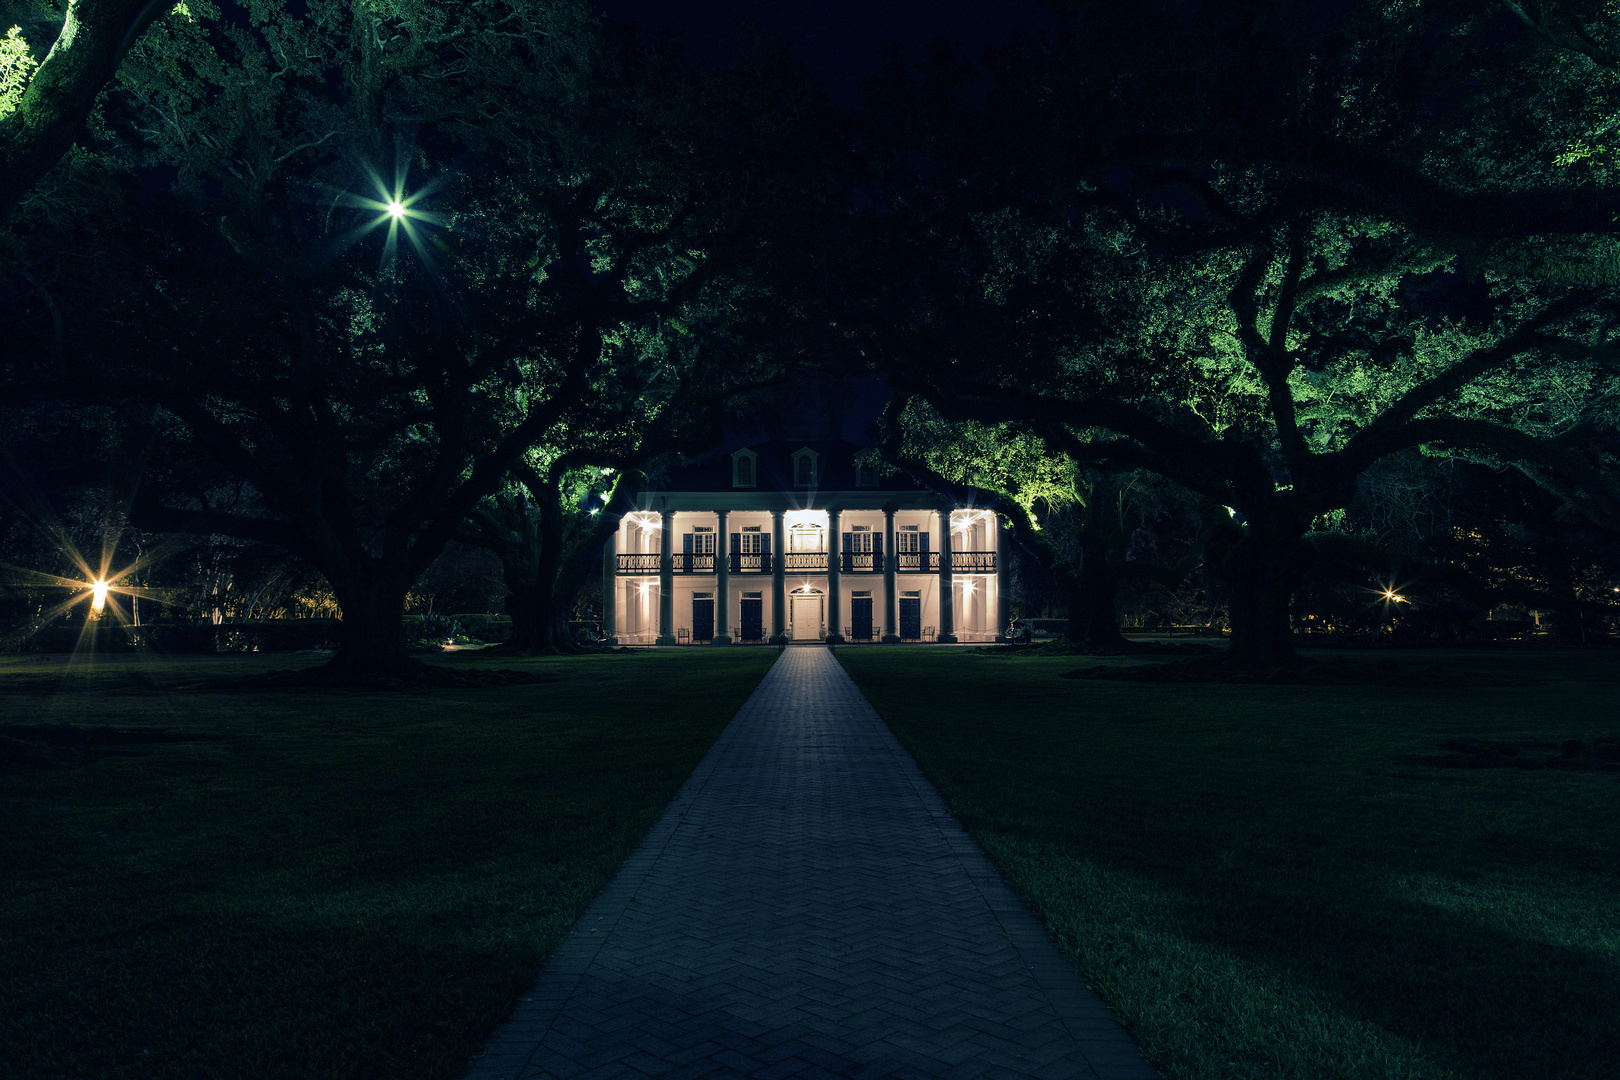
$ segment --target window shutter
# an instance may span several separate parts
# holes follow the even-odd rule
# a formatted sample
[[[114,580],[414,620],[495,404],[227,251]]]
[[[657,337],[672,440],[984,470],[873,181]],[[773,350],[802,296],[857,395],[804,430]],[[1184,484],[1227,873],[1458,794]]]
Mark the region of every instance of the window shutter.
[[[730,552],[733,554],[739,554],[741,550],[741,544],[740,542],[741,534],[737,532],[730,533]]]
[[[853,571],[853,551],[852,532],[841,532],[841,569],[847,571]]]
[[[690,532],[683,534],[683,553],[688,556],[692,555],[693,549],[693,534]]]
[[[769,555],[771,551],[771,534],[761,532],[761,553]]]
[[[921,554],[927,554],[930,550],[930,533],[925,531],[919,531],[919,550]]]
[[[883,534],[874,530],[872,539],[873,547],[873,551],[875,555],[881,555],[883,551]]]

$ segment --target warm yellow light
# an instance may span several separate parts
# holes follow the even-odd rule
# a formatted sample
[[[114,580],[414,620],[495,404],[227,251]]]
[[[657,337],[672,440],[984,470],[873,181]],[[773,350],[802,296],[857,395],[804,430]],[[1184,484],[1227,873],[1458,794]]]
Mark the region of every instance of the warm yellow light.
[[[104,580],[98,580],[91,585],[93,597],[93,609],[100,612],[104,608],[109,588],[109,584]]]

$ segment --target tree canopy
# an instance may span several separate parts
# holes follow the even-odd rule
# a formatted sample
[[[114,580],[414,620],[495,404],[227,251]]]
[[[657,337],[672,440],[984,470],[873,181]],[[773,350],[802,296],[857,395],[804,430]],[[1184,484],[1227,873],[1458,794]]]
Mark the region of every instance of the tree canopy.
[[[726,85],[727,108],[655,49],[610,34],[587,4],[558,2],[479,5],[310,3],[303,12],[255,1],[236,19],[201,3],[174,9],[133,48],[98,119],[107,154],[127,169],[126,198],[145,202],[99,238],[115,250],[98,275],[51,273],[64,248],[47,236],[33,248],[50,307],[96,313],[70,326],[70,351],[94,362],[61,392],[121,402],[150,468],[133,510],[148,528],[216,532],[279,544],[313,563],[337,591],[349,637],[337,665],[383,671],[404,665],[398,623],[404,592],[516,463],[543,446],[548,456],[603,452],[660,417],[665,401],[699,392],[723,406],[729,385],[761,381],[756,362],[725,342],[737,308],[758,307],[770,284],[756,268],[773,235],[770,213],[799,174],[768,171],[726,123],[753,109],[754,132],[800,106],[775,78]]]

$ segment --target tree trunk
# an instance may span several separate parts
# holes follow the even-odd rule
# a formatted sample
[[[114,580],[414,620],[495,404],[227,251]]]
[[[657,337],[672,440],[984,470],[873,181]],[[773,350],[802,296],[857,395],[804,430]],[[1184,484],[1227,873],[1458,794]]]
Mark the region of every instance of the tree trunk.
[[[555,599],[555,572],[547,573],[543,566],[536,573],[513,563],[532,564],[532,559],[514,552],[519,557],[509,560],[504,553],[502,559],[506,585],[510,594],[507,599],[507,609],[513,620],[512,633],[501,651],[525,655],[548,654],[571,650],[566,631],[566,619],[563,620],[563,632],[559,636]]]
[[[1128,643],[1119,630],[1116,603],[1119,576],[1108,560],[1109,541],[1107,537],[1088,527],[1079,535],[1082,558],[1077,580],[1066,573],[1070,605],[1065,637],[1090,649],[1114,651],[1125,648]]]
[[[1291,600],[1308,560],[1309,550],[1303,541],[1306,524],[1295,515],[1275,511],[1251,522],[1247,531],[1228,549],[1219,565],[1228,590],[1231,636],[1228,658],[1234,665],[1264,667],[1288,664],[1296,660],[1291,623]]]
[[[337,650],[327,669],[345,676],[365,677],[406,675],[420,670],[421,664],[409,656],[405,648],[403,615],[405,600],[410,584],[402,568],[385,565],[372,560],[346,574],[323,569],[338,600],[344,630]]]
[[[148,0],[71,0],[65,13],[63,29],[29,83],[14,112],[0,120],[0,217],[4,216],[65,153],[99,95],[136,39],[172,6]]]
[[[539,490],[530,489],[539,507],[538,520],[531,520],[520,503],[513,504],[513,511],[523,519],[513,522],[516,542],[503,545],[497,550],[502,562],[505,582],[511,594],[507,603],[513,618],[513,633],[502,651],[524,655],[547,654],[575,651],[567,631],[565,612],[559,624],[557,609],[557,586],[565,528],[554,480]]]

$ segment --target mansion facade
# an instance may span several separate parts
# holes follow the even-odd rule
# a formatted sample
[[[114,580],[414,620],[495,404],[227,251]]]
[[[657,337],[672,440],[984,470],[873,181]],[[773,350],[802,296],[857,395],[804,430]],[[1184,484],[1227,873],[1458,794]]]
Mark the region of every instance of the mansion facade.
[[[900,487],[855,460],[862,447],[846,441],[759,443],[671,470],[655,488],[641,492],[603,549],[603,631],[613,644],[745,643],[996,640],[1008,624],[1005,562],[996,517],[989,511],[942,504],[938,493]]]

